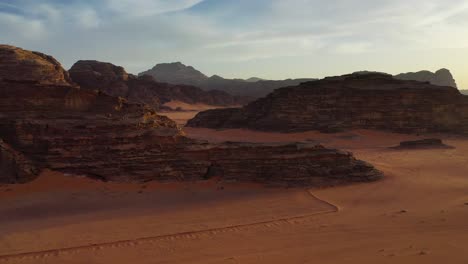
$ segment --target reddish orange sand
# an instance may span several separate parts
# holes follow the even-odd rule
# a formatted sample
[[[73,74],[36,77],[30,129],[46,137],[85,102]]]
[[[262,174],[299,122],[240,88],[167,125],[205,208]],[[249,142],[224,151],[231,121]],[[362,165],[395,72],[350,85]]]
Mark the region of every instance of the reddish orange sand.
[[[314,197],[304,190],[273,189],[255,185],[217,182],[173,184],[126,184],[102,183],[82,178],[71,178],[55,173],[47,172],[36,181],[25,185],[0,187],[0,256],[0,263],[88,263],[344,263],[468,263],[468,138],[440,136],[456,149],[400,151],[387,149],[403,140],[419,138],[414,136],[362,130],[330,135],[313,132],[293,134],[281,134],[234,130],[220,131],[188,128],[188,136],[215,141],[225,140],[262,142],[316,141],[331,147],[343,148],[353,152],[359,158],[370,162],[386,173],[386,178],[378,182],[310,191]],[[19,254],[35,251],[40,253]]]
[[[200,103],[196,104],[190,104],[179,101],[171,101],[166,103],[165,102],[164,106],[168,107],[175,110],[175,109],[179,108],[181,110],[188,111],[192,111],[196,112],[203,111],[211,109],[223,108],[222,107],[209,105]]]

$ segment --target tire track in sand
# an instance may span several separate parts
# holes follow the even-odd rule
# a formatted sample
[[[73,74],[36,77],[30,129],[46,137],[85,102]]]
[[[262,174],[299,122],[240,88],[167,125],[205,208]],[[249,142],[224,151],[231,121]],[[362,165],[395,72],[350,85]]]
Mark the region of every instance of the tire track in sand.
[[[195,239],[201,237],[212,236],[220,233],[245,231],[257,227],[262,227],[271,228],[283,225],[297,224],[297,220],[305,219],[314,216],[335,213],[339,212],[339,208],[335,205],[319,198],[313,194],[310,190],[306,190],[306,193],[316,200],[330,207],[330,210],[323,211],[302,215],[282,218],[265,221],[227,226],[215,228],[192,231],[161,235],[137,238],[135,239],[122,240],[100,243],[96,243],[84,245],[60,248],[46,250],[27,252],[12,254],[0,255],[0,262],[6,262],[12,260],[41,259],[51,257],[56,257],[60,255],[64,255],[80,253],[81,251],[98,250],[109,248],[133,247],[145,243],[155,243],[159,241],[173,241],[181,239]]]

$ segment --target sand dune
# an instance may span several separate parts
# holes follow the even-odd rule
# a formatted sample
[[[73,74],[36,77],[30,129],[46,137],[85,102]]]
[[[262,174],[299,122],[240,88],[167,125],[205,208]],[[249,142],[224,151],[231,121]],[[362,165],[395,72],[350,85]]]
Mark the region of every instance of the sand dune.
[[[37,253],[0,258],[4,263],[133,263],[136,258],[139,263],[442,263],[468,263],[468,254],[465,250],[468,240],[468,139],[451,136],[437,135],[413,136],[361,130],[338,134],[322,134],[314,132],[295,134],[281,134],[234,130],[219,131],[187,128],[188,136],[213,141],[242,141],[269,142],[312,141],[350,150],[359,158],[369,161],[385,172],[386,178],[380,182],[316,190],[310,190],[318,199],[308,195],[305,190],[272,189],[254,185],[213,182],[201,183],[169,184],[148,183],[145,187],[141,185],[102,183],[80,178],[69,178],[50,172],[31,184],[16,186],[1,186],[0,191],[0,255],[4,255],[69,247],[69,250]],[[429,136],[439,136],[456,149],[445,149],[404,151],[387,149],[403,140],[410,140]],[[35,207],[37,214],[33,216],[16,211]],[[336,205],[339,210],[335,212],[329,203]]]

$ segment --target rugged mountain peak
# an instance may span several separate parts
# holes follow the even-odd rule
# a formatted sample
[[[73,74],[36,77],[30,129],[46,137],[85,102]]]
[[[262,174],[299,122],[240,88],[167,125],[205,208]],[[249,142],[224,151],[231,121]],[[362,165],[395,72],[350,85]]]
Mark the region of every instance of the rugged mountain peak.
[[[248,82],[254,82],[263,81],[264,79],[257,77],[251,77],[245,80]]]
[[[221,81],[225,80],[224,78],[218,75],[212,75],[210,78],[210,80],[217,81]]]
[[[99,90],[109,95],[126,98],[131,102],[147,104],[157,109],[163,104],[173,100],[180,101],[191,104],[198,103],[221,106],[243,105],[247,102],[248,98],[235,97],[221,91],[204,91],[197,87],[185,85],[173,85],[159,82],[151,75],[144,74],[138,77],[128,74],[123,67],[117,66],[109,63],[87,60],[89,61],[79,61],[73,65],[69,72],[73,81],[77,83],[83,88],[93,90]],[[176,63],[168,67],[178,67],[182,63]]]
[[[147,71],[140,73],[139,76],[146,75],[151,75],[158,81],[174,84],[181,84],[197,86],[206,91],[215,90],[220,90],[232,95],[244,97],[257,98],[265,96],[269,93],[278,88],[297,85],[305,81],[315,80],[313,79],[291,79],[275,81],[271,80],[263,80],[260,82],[261,79],[255,77],[248,80],[240,79],[230,79],[215,75],[208,77],[204,74],[190,66],[187,66],[179,62],[174,63],[167,63],[159,64]]]
[[[457,88],[457,85],[452,74],[448,69],[442,68],[434,73],[430,71],[425,70],[417,72],[412,72],[395,75],[395,78],[403,80],[413,80],[425,82],[429,82],[434,85],[444,86],[448,86]]]
[[[51,84],[70,85],[71,83],[68,73],[64,70],[59,62],[52,57],[39,52],[29,51],[16,47],[8,45],[0,45],[0,80],[35,82],[42,84]]]
[[[187,66],[178,61],[173,63],[164,63],[155,65],[153,68],[147,71],[140,73],[139,76],[146,75],[151,75],[157,80],[161,82],[165,82],[175,84],[180,84],[195,85],[201,81],[209,78],[202,73],[191,66]]]

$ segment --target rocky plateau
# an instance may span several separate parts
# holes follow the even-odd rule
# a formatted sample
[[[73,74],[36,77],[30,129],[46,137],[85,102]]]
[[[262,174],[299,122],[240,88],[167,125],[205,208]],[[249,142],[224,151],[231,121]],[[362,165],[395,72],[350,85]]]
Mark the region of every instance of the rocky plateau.
[[[264,98],[259,99],[241,108],[230,108],[204,111],[188,122],[187,126],[221,129],[226,128],[241,128],[266,131],[293,132],[316,130],[324,132],[337,132],[354,129],[372,129],[406,133],[443,132],[461,134],[468,134],[468,97],[464,96],[454,87],[433,85],[427,82],[399,80],[387,74],[371,73],[364,74],[360,73],[335,77],[329,77],[318,81],[308,82],[297,86],[278,89]]]
[[[154,109],[146,105],[130,103],[124,98],[114,97],[101,91],[80,87],[72,83],[60,64],[49,56],[6,45],[0,45],[0,125],[0,183],[21,183],[33,180],[44,168],[75,175],[83,175],[107,181],[177,181],[198,180],[216,177],[221,179],[293,186],[325,186],[346,183],[376,180],[382,177],[381,173],[368,163],[358,160],[350,153],[314,145],[301,144],[279,145],[265,145],[237,143],[212,144],[187,138],[178,126],[171,120],[156,113]],[[112,67],[122,79],[126,78],[123,70]]]

